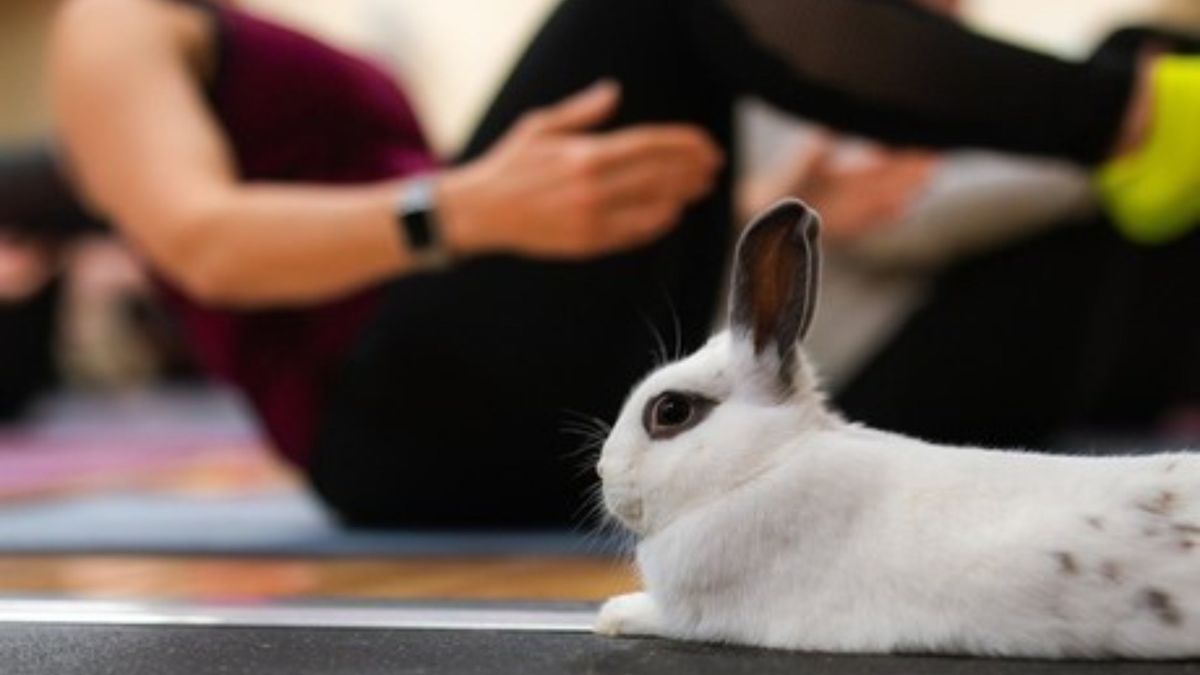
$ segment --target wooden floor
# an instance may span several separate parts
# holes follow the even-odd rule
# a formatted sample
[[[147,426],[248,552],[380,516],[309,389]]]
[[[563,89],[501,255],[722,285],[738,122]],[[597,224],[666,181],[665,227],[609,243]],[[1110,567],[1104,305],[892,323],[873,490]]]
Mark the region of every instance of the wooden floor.
[[[185,557],[58,556],[51,557],[11,556],[0,558],[0,596],[48,594],[90,598],[201,600],[277,599],[290,598],[552,600],[598,600],[635,589],[638,581],[630,567],[620,562],[585,558],[558,558],[276,559]]]

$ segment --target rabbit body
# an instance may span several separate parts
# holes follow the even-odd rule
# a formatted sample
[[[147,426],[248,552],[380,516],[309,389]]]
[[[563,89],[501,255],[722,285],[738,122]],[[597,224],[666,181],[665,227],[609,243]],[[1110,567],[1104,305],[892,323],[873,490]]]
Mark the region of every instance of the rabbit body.
[[[646,591],[610,599],[599,613],[597,631],[830,652],[932,652],[1002,656],[1175,658],[1200,655],[1200,455],[1180,453],[1124,457],[1078,457],[938,445],[849,423],[827,408],[813,369],[798,346],[812,320],[818,267],[815,214],[795,201],[782,203],[749,228],[737,251],[729,328],[691,356],[655,371],[634,389],[605,442],[598,467],[609,512],[642,538],[636,556]]]
[[[1200,540],[1200,460],[1181,454],[1120,458],[1080,458],[938,446],[849,426],[806,434],[788,443],[778,465],[731,493],[681,517],[640,544],[637,560],[660,619],[661,635],[803,650],[871,652],[910,651],[1057,657],[1180,657],[1200,652],[1200,562],[1193,548]]]

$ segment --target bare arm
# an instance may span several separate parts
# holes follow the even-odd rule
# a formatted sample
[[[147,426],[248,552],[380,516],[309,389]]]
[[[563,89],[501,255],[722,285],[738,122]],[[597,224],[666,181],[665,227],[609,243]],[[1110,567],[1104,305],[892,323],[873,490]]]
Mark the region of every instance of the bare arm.
[[[71,0],[59,18],[52,46],[52,92],[66,149],[88,198],[166,275],[200,300],[222,305],[255,306],[310,303],[337,296],[409,270],[412,260],[396,230],[392,211],[401,184],[398,180],[352,188],[239,182],[225,138],[203,100],[198,80],[208,39],[206,20],[197,10],[152,0]],[[438,189],[447,242],[460,256],[498,250],[557,257],[591,256],[643,243],[667,230],[687,202],[706,192],[719,159],[710,141],[693,128],[663,125],[601,135],[580,133],[609,116],[619,97],[613,87],[601,87],[549,110],[533,115],[492,153],[473,164],[444,174]]]

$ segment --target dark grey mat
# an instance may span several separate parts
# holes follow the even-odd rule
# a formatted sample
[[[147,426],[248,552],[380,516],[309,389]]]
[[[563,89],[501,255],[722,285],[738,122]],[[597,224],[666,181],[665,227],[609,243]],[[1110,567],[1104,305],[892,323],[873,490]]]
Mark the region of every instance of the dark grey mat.
[[[742,674],[877,675],[905,674],[924,675],[1177,675],[1200,672],[1200,663],[1072,663],[915,657],[854,657],[798,654],[648,640],[616,640],[581,634],[359,630],[32,626],[0,626],[0,671],[8,675],[290,675],[513,674],[534,675],[566,673],[652,675],[728,673]]]

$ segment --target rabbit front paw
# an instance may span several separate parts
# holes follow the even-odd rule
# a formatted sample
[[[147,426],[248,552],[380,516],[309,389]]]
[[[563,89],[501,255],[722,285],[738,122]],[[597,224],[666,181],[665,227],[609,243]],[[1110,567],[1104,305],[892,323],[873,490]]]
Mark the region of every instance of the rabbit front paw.
[[[651,597],[645,591],[613,597],[601,607],[594,629],[596,633],[609,636],[652,636],[660,634],[660,622],[657,608]]]

